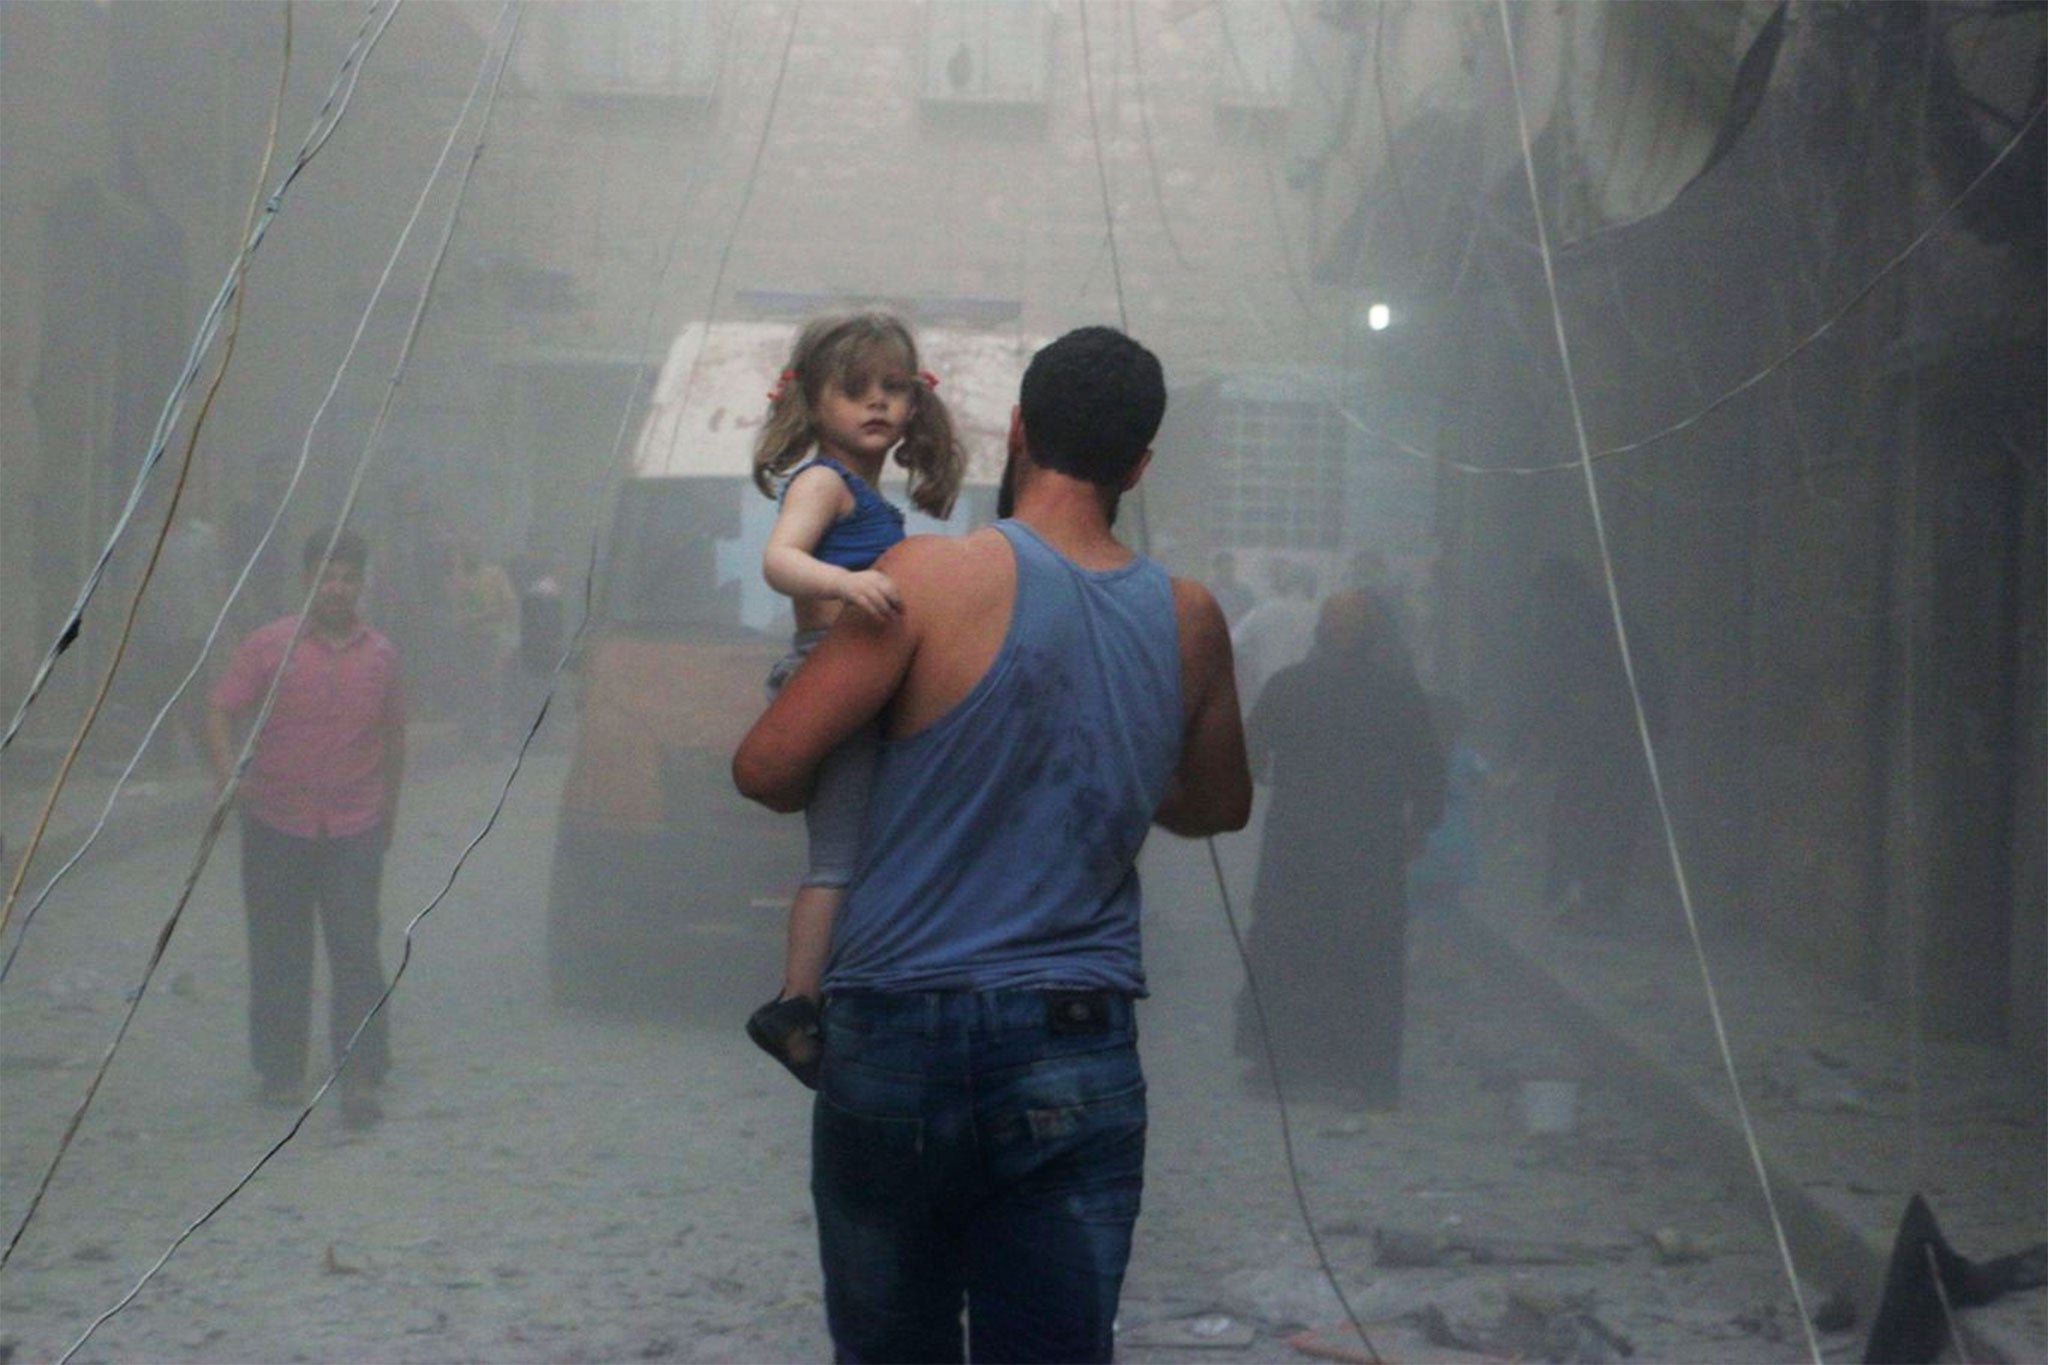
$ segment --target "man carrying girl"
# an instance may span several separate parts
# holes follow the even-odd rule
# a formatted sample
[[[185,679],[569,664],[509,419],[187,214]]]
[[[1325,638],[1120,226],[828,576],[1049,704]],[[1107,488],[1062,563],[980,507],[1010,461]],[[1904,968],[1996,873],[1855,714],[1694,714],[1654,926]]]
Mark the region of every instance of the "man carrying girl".
[[[1152,823],[1191,837],[1243,827],[1251,794],[1225,619],[1212,594],[1120,544],[1112,529],[1118,499],[1143,477],[1166,398],[1158,359],[1122,333],[1098,326],[1067,334],[1032,358],[1008,435],[1014,515],[963,537],[914,536],[876,562],[893,590],[887,612],[846,611],[742,742],[732,768],[740,792],[780,812],[804,807],[829,757],[853,735],[880,723],[864,850],[848,888],[825,972],[812,1176],[830,1332],[838,1360],[1106,1361],[1141,1195],[1147,1117],[1133,1006],[1144,992],[1137,857]]]

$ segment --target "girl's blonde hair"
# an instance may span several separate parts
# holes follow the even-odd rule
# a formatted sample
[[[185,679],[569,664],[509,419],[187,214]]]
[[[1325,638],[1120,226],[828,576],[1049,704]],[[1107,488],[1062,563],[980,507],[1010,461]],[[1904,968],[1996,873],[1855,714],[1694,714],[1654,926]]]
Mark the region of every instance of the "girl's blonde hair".
[[[899,367],[917,377],[905,436],[893,453],[895,462],[909,471],[909,498],[918,509],[937,518],[949,516],[963,480],[967,461],[948,408],[936,393],[933,380],[920,371],[917,347],[907,327],[890,313],[870,311],[814,319],[801,330],[771,401],[768,417],[756,441],[753,459],[753,480],[765,496],[777,497],[779,480],[803,461],[817,441],[815,410],[826,384],[836,381],[846,392],[860,392],[879,367]]]

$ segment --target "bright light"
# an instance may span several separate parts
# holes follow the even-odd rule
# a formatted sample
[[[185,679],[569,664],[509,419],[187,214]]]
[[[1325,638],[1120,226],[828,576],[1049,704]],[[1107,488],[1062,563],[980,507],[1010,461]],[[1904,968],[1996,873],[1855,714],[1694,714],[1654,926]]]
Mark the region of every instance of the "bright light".
[[[1378,331],[1387,329],[1391,322],[1392,316],[1389,306],[1383,303],[1374,303],[1367,309],[1367,324],[1371,330]]]

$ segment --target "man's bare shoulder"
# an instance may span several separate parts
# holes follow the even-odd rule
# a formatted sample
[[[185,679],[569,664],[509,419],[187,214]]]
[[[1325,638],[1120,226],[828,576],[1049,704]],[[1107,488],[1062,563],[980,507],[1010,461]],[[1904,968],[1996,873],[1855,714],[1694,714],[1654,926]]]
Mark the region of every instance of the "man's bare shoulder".
[[[1221,608],[1214,595],[1206,585],[1194,579],[1173,576],[1171,582],[1176,612],[1185,642],[1213,648],[1218,640],[1227,645],[1229,638],[1228,625]]]
[[[902,584],[925,583],[942,584],[963,574],[979,574],[1008,563],[1008,546],[999,532],[987,527],[959,536],[929,534],[910,536],[890,548],[874,566]]]

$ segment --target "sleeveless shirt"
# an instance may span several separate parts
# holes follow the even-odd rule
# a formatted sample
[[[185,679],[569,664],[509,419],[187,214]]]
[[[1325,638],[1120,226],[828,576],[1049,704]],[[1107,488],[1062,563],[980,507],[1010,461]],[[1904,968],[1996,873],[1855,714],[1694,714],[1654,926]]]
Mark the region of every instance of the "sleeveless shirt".
[[[852,571],[868,570],[881,555],[905,537],[905,514],[881,495],[861,477],[834,458],[820,454],[794,471],[791,477],[814,464],[824,466],[837,474],[852,493],[855,505],[851,514],[829,526],[815,547],[813,558]],[[783,487],[785,497],[788,484]]]
[[[1015,601],[1004,640],[987,672],[954,708],[924,732],[881,743],[859,862],[839,918],[825,984],[828,992],[1080,987],[1142,994],[1139,879],[1134,863],[1179,759],[1183,729],[1177,620],[1169,577],[1143,555],[1113,571],[1090,571],[1073,564],[1020,522],[999,521],[1016,559]]]

